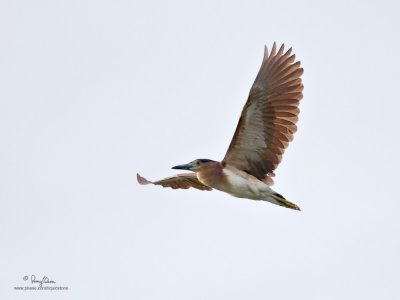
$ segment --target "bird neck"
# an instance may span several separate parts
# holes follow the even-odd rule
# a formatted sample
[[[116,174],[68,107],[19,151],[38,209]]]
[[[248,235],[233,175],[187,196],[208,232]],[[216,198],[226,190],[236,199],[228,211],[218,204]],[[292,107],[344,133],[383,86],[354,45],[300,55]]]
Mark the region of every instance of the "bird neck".
[[[202,183],[212,187],[217,183],[222,182],[220,181],[224,179],[223,171],[222,173],[223,168],[221,163],[217,162],[209,162],[211,163],[204,164],[200,170],[196,172],[197,176],[197,177]]]

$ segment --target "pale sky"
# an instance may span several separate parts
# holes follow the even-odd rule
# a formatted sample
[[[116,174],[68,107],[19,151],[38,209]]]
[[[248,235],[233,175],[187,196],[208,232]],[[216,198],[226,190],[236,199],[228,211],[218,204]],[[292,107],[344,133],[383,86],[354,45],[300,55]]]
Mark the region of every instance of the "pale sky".
[[[0,299],[230,299],[336,299],[400,299],[400,218],[400,198],[397,192],[400,162],[398,85],[400,81],[399,5],[394,1],[203,1],[0,1],[0,204]],[[150,179],[159,179],[176,173],[171,167],[197,158],[222,159],[232,137],[241,111],[262,60],[264,45],[271,46],[274,41],[291,47],[304,68],[303,82],[305,86],[297,132],[276,172],[274,189],[302,208],[301,213],[267,203],[235,198],[217,191],[174,190],[136,184],[136,171]],[[31,283],[31,275],[56,281],[48,286],[69,287],[67,291],[20,291],[13,287],[38,286]]]

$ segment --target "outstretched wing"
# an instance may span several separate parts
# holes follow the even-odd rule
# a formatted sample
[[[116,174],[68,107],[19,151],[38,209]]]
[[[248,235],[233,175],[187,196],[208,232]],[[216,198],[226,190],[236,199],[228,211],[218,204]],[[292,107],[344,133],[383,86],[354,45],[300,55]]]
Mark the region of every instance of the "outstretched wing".
[[[262,64],[251,90],[247,101],[244,107],[233,138],[224,159],[225,163],[232,165],[272,185],[273,172],[280,162],[283,154],[297,129],[296,124],[299,112],[298,106],[302,96],[303,86],[301,81],[302,69],[299,61],[295,62],[295,55],[291,55],[291,47],[285,54],[283,44],[277,52],[275,42],[269,55],[266,46]]]
[[[174,176],[168,177],[164,179],[152,182],[137,174],[137,179],[138,183],[144,185],[149,184],[160,185],[164,187],[170,187],[174,189],[187,189],[191,187],[201,190],[206,190],[211,192],[212,188],[205,185],[198,180],[195,173],[185,173],[183,174],[178,174]]]

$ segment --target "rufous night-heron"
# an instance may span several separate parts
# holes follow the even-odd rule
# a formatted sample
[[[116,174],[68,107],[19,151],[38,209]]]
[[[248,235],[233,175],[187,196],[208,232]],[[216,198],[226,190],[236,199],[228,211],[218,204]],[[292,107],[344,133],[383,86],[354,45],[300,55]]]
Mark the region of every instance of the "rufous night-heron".
[[[297,205],[288,201],[281,195],[270,189],[273,182],[272,178],[285,150],[292,139],[297,128],[296,124],[299,112],[298,106],[302,96],[303,87],[301,77],[303,70],[300,66],[300,61],[295,62],[295,55],[291,55],[291,48],[284,53],[284,44],[277,50],[275,42],[269,54],[266,46],[261,67],[250,91],[248,99],[243,109],[234,135],[224,159],[220,162],[207,159],[197,159],[187,164],[176,166],[172,168],[193,171],[194,173],[179,174],[157,181],[151,182],[137,174],[137,179],[140,184],[153,184],[176,189],[187,189],[191,187],[201,190],[209,190],[216,189],[228,193],[236,197],[268,201],[272,203],[296,210],[300,210]]]

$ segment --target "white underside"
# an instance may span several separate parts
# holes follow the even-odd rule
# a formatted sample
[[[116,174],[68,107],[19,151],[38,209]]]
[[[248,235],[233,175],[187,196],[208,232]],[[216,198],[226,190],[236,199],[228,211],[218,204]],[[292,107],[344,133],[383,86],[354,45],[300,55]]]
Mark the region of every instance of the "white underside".
[[[256,200],[262,200],[271,202],[277,204],[277,203],[272,196],[275,192],[266,184],[255,177],[248,174],[242,171],[236,170],[238,169],[232,170],[224,167],[223,171],[229,183],[229,190],[223,190],[235,197],[246,198]]]

